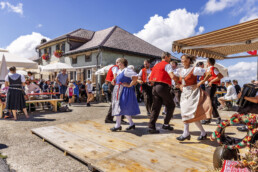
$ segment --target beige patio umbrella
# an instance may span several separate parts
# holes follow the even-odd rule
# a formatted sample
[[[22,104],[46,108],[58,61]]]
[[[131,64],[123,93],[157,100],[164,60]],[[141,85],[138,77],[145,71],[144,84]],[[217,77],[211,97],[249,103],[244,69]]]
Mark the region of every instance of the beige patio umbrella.
[[[3,54],[2,61],[0,67],[0,84],[3,84],[5,82],[5,78],[8,73],[7,66],[5,58],[5,57]]]

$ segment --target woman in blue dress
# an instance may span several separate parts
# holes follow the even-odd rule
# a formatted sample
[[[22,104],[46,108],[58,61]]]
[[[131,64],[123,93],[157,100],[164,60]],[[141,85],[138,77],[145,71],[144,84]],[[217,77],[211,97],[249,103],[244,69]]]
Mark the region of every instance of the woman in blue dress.
[[[135,72],[131,69],[127,68],[128,62],[125,58],[120,58],[118,61],[119,70],[117,74],[117,76],[115,80],[115,84],[113,81],[113,85],[115,85],[113,92],[112,107],[112,115],[117,117],[116,118],[116,123],[115,127],[114,127],[109,130],[114,131],[122,130],[121,123],[121,116],[125,114],[130,126],[125,130],[130,130],[135,129],[135,125],[132,120],[132,116],[140,114],[140,111],[138,103],[135,94],[135,90],[134,85],[136,84],[138,77],[137,73]]]

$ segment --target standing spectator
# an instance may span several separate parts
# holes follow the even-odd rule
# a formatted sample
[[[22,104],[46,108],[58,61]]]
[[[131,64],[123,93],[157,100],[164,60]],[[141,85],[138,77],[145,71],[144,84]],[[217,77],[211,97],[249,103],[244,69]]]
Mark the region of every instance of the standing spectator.
[[[233,83],[237,94],[239,94],[241,92],[241,88],[238,84],[238,81],[237,80],[233,80]]]
[[[68,80],[68,74],[66,74],[66,69],[62,69],[62,72],[57,75],[56,80],[56,81],[59,85],[60,98],[63,99],[64,97],[65,92],[66,92]]]
[[[199,67],[204,68],[204,63],[202,62],[198,62],[196,65],[196,67]],[[202,76],[197,76],[197,83],[198,83],[202,80],[203,80],[204,77]],[[205,84],[203,84],[199,87],[205,91]]]
[[[43,86],[45,81],[42,79],[41,79],[39,83],[39,86],[41,90],[43,90]]]
[[[24,113],[27,119],[29,116],[27,112],[25,100],[24,96],[24,92],[22,88],[25,84],[25,78],[23,75],[19,74],[16,73],[16,67],[13,66],[9,68],[10,73],[6,76],[5,81],[5,85],[7,88],[9,84],[9,90],[8,88],[7,96],[6,109],[11,110],[13,114],[14,118],[12,119],[17,120],[17,116],[16,114],[17,110],[23,110]]]
[[[69,106],[71,106],[72,101],[72,97],[74,94],[74,88],[75,88],[73,84],[74,83],[69,83],[69,87],[67,89],[65,93],[65,95],[67,95],[69,99]]]
[[[86,85],[86,81],[83,81],[82,85],[80,86],[82,87],[79,87],[81,93],[81,97],[82,99],[84,95],[87,101]]]
[[[90,102],[94,99],[93,91],[93,87],[90,79],[88,79],[87,82],[86,86],[87,98],[88,96],[87,101],[87,106],[89,107],[90,106]]]
[[[32,83],[34,80],[34,76],[33,78],[32,72],[28,71],[27,74],[30,81],[31,79]]]
[[[108,83],[108,81],[105,81],[105,83],[103,83],[102,88],[102,94],[106,95],[105,96],[106,102],[110,101],[109,100],[110,94]]]
[[[79,103],[80,103],[79,100],[79,88],[75,80],[74,82],[72,79],[71,83],[73,83],[74,87],[74,95],[76,95],[76,102]]]

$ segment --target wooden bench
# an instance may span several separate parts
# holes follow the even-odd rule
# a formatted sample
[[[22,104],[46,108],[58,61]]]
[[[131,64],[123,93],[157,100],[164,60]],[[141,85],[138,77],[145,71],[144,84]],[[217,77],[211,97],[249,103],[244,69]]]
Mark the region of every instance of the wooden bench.
[[[57,112],[57,102],[62,101],[64,100],[62,99],[45,99],[41,100],[28,100],[25,102],[30,104],[31,103],[41,103],[48,102],[52,104],[53,106],[53,111],[56,112]]]

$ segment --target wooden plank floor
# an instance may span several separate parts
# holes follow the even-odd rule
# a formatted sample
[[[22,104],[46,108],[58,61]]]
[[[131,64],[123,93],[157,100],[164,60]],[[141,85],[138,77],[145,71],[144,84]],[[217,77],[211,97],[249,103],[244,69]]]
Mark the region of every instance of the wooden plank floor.
[[[171,120],[171,124],[174,125],[175,130],[171,132],[162,130],[160,134],[155,134],[153,135],[147,134],[147,129],[146,127],[149,120],[146,116],[141,115],[134,119],[137,129],[133,131],[127,132],[124,130],[121,132],[110,132],[109,128],[113,127],[112,123],[108,125],[103,123],[103,119],[88,121],[75,122],[40,128],[32,129],[33,133],[43,138],[49,142],[82,161],[100,171],[115,172],[119,172],[123,171],[130,172],[153,171],[157,172],[174,171],[207,171],[212,169],[212,156],[217,144],[208,140],[206,140],[201,142],[196,139],[200,134],[195,125],[191,124],[190,129],[192,137],[190,141],[178,142],[175,138],[182,133],[183,124],[178,114]],[[209,134],[216,129],[216,124],[205,126],[206,131],[210,131]],[[158,128],[160,128],[163,121],[162,116],[158,119]],[[124,125],[124,129],[128,126]]]

